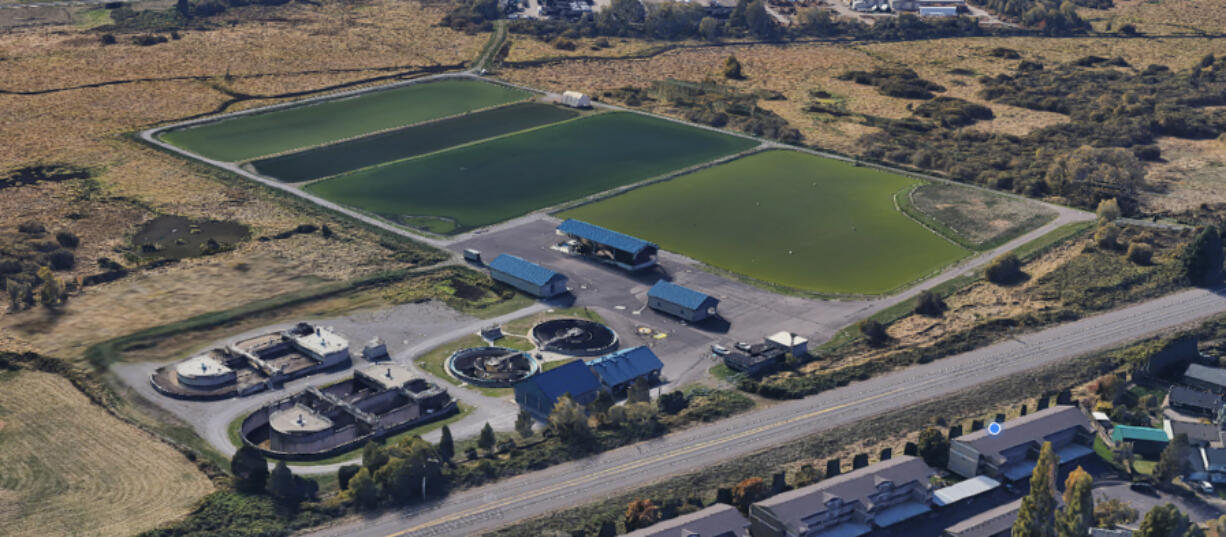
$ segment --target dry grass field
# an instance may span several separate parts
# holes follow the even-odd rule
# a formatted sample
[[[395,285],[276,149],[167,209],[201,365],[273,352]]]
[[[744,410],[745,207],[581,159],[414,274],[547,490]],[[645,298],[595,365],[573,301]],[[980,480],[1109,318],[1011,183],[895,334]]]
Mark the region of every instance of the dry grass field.
[[[52,535],[84,537],[126,537],[187,513],[195,502],[213,489],[212,483],[178,452],[149,435],[123,423],[90,402],[65,379],[47,373],[22,372],[0,380],[0,469],[0,526],[7,537],[38,537]]]
[[[0,315],[0,349],[34,349],[71,359],[90,344],[142,329],[300,289],[323,280],[341,280],[403,266],[368,232],[283,203],[264,190],[237,182],[219,181],[202,168],[132,142],[127,135],[138,129],[212,111],[231,97],[220,90],[261,96],[307,91],[427,66],[458,64],[472,59],[488,36],[462,34],[434,26],[444,8],[415,2],[371,0],[360,2],[293,3],[276,8],[248,7],[218,16],[215,30],[183,32],[181,39],[150,47],[134,46],[122,35],[117,45],[101,46],[97,33],[70,26],[20,28],[0,35],[0,90],[23,93],[77,87],[40,94],[0,93],[0,135],[0,173],[37,164],[63,163],[90,169],[97,187],[82,198],[83,181],[9,188],[0,197],[0,232],[35,217],[52,230],[67,226],[82,236],[77,273],[69,277],[95,272],[95,260],[126,242],[137,226],[159,214],[238,221],[251,227],[251,236],[271,235],[305,223],[328,223],[337,236],[327,241],[316,234],[275,241],[242,243],[236,250],[151,271],[85,290],[58,316],[39,311]],[[273,99],[252,99],[231,109],[271,104]],[[80,223],[65,220],[71,211],[87,215]],[[86,88],[80,86],[109,82],[115,84]]]

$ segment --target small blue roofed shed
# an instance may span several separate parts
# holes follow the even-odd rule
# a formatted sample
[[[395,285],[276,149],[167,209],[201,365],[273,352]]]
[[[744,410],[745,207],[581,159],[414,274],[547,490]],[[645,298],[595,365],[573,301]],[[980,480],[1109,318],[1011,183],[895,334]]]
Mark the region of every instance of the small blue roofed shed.
[[[660,279],[648,292],[648,305],[653,309],[679,317],[687,321],[696,322],[707,318],[716,315],[719,300],[706,294]]]
[[[573,253],[587,256],[633,271],[644,269],[655,265],[657,261],[658,246],[650,242],[580,220],[568,219],[556,228],[556,232],[578,242],[578,246]]]
[[[567,292],[567,277],[554,271],[509,254],[502,254],[489,263],[490,275],[494,280],[502,282],[534,296],[545,298],[551,297]]]
[[[615,352],[586,362],[603,386],[612,392],[619,392],[625,390],[638,378],[645,378],[649,384],[658,383],[663,364],[650,348],[642,346],[620,350]]]
[[[513,386],[516,401],[522,408],[539,417],[544,418],[548,417],[557,401],[561,396],[568,393],[575,402],[585,406],[593,401],[601,390],[601,383],[588,366],[581,360],[576,360],[569,363],[524,379]]]

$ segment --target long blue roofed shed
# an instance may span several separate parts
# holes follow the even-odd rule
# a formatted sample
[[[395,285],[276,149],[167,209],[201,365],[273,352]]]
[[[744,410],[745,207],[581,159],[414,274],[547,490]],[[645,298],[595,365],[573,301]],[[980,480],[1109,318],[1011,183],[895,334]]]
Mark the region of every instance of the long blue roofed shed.
[[[628,270],[639,270],[655,265],[658,248],[656,244],[628,235],[579,220],[567,219],[556,228],[556,232],[587,243],[587,248],[581,254],[594,256]]]
[[[489,264],[490,274],[493,279],[507,284],[538,297],[551,297],[566,292],[567,277],[554,271],[509,254],[501,254]]]
[[[664,365],[649,347],[642,346],[631,348],[623,349],[607,355],[587,361],[587,364],[599,379],[602,384],[611,391],[620,391],[626,388],[638,378],[646,378],[649,383],[654,383],[659,380],[659,375]]]
[[[648,290],[648,305],[654,309],[676,316],[691,322],[700,321],[715,314],[719,300],[706,294],[661,279]]]

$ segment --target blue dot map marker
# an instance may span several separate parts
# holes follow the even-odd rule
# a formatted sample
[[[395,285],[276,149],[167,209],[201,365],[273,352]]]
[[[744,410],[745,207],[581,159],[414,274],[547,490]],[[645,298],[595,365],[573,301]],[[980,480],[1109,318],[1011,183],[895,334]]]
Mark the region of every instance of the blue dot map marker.
[[[987,427],[988,434],[993,436],[998,435],[1003,431],[1003,425],[997,422],[991,422]]]

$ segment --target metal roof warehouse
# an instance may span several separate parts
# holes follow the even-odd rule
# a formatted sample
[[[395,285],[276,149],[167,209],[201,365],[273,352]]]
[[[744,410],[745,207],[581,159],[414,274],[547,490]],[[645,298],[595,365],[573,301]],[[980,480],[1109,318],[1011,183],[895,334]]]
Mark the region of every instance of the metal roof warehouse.
[[[624,389],[638,378],[645,378],[650,382],[657,381],[663,364],[650,348],[642,346],[624,349],[586,362],[605,387],[614,392]]]
[[[673,315],[692,322],[700,321],[716,314],[716,310],[719,300],[708,295],[661,279],[655,283],[648,292],[648,305],[654,309]]]
[[[547,298],[561,294],[566,292],[567,277],[554,271],[509,254],[501,254],[489,264],[490,274],[493,279],[512,286],[534,296]]]
[[[568,219],[556,228],[556,232],[579,241],[583,247],[577,253],[594,257],[628,270],[641,270],[655,265],[658,246],[653,243],[615,231],[574,219]]]

